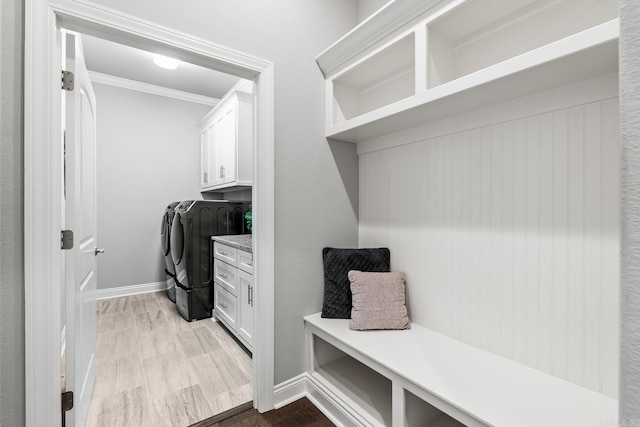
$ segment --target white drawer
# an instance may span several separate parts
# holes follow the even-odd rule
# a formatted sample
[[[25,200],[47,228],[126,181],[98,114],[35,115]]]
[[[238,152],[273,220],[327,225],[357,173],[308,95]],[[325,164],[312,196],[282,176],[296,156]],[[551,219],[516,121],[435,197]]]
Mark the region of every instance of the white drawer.
[[[238,310],[237,309],[237,298],[220,286],[217,283],[214,287],[215,309],[215,313],[217,318],[226,324],[229,329],[236,331],[237,327]]]
[[[238,253],[237,249],[221,243],[214,241],[214,255],[213,253],[214,258],[221,260],[233,266],[237,266]]]
[[[237,266],[242,270],[250,274],[254,273],[253,272],[253,253],[238,249],[238,262]]]
[[[235,267],[224,262],[218,259],[214,259],[214,282],[218,284],[224,288],[233,295],[236,296],[238,295],[237,289],[238,287],[238,274],[239,270]]]

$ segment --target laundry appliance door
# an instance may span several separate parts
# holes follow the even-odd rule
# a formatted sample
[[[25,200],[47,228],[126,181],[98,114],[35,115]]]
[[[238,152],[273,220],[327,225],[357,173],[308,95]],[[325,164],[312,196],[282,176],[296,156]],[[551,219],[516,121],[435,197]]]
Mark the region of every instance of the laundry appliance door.
[[[173,210],[176,205],[169,205],[166,210],[162,218],[161,231],[161,250],[165,263],[166,282],[167,288],[166,292],[168,299],[175,303],[175,269],[170,248],[171,247],[170,242],[171,223],[173,219]]]
[[[161,243],[162,255],[165,257],[170,256],[170,226],[168,218],[168,214],[169,213],[165,212],[162,218],[161,229]]]
[[[175,267],[176,280],[178,287],[182,282],[186,282],[186,276],[187,272],[186,265],[187,258],[185,254],[186,247],[185,242],[185,232],[181,214],[180,212],[176,212],[172,222],[170,238],[170,250],[173,263]]]

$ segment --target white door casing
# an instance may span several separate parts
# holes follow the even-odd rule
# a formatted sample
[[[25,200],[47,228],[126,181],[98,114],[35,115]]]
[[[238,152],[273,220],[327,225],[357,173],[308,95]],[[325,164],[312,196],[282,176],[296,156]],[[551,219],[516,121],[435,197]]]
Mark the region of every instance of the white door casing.
[[[85,64],[80,35],[63,32],[65,71],[73,73],[74,89],[65,92],[64,98],[65,108],[65,192],[65,227],[74,233],[74,247],[65,252],[65,273],[66,315],[66,342],[65,373],[67,390],[74,392],[74,407],[66,415],[66,426],[84,427],[95,382],[96,372],[96,336],[97,332],[96,293],[97,284],[96,263],[97,250],[96,217],[96,100]]]
[[[62,45],[58,27],[122,42],[138,48],[162,52],[180,59],[255,81],[254,104],[254,180],[253,193],[254,229],[254,281],[256,285],[256,340],[254,348],[254,405],[261,413],[274,407],[274,120],[274,68],[271,62],[112,10],[86,0],[25,0],[24,142],[25,172],[24,188],[25,268],[25,400],[26,426],[60,426],[60,397],[61,265],[60,234],[62,195],[62,172],[61,101],[60,78]]]

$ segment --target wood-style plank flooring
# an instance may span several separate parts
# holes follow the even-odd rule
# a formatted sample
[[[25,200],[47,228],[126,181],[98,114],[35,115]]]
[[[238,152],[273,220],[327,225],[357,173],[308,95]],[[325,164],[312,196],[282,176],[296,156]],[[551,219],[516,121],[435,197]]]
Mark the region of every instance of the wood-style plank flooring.
[[[252,427],[256,426],[273,427],[333,427],[334,425],[327,417],[306,398],[302,398],[279,409],[260,414],[253,408],[251,403],[243,407],[236,408],[193,425],[192,427],[228,427],[241,426]]]
[[[159,292],[98,301],[97,372],[97,376],[86,427],[185,427],[252,400],[252,362],[250,357],[221,325],[211,319],[189,322],[182,319],[164,292]]]

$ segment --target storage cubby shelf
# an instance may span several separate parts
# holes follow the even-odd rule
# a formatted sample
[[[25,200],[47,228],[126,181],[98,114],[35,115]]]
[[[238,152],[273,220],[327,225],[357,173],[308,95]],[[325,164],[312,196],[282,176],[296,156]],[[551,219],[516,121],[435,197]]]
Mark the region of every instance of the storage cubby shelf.
[[[327,122],[326,137],[349,142],[359,142],[404,129],[426,124],[449,117],[536,94],[541,92],[617,72],[618,62],[619,19],[614,19],[477,71],[425,90],[417,92],[411,96],[335,124],[333,114]],[[328,107],[333,100],[327,100]]]

